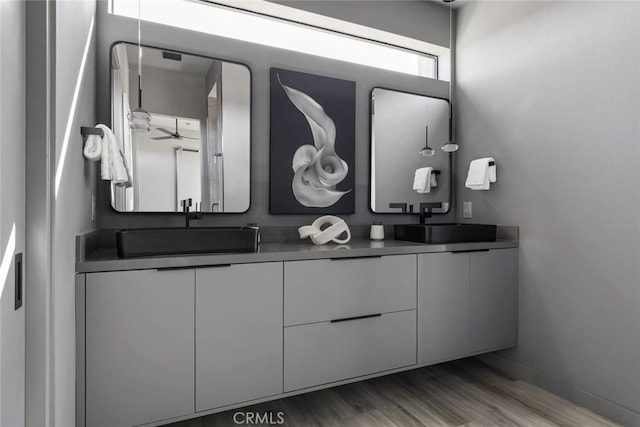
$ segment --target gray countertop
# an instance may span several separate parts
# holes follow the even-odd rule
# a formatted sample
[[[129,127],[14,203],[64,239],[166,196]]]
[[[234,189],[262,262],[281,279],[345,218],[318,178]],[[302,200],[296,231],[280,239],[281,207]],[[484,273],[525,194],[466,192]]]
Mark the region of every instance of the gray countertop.
[[[321,259],[359,257],[457,251],[462,251],[509,248],[518,247],[518,239],[507,239],[494,242],[480,242],[430,245],[396,240],[373,241],[362,239],[355,239],[345,245],[330,244],[317,247],[308,241],[301,241],[270,243],[261,243],[257,252],[251,253],[184,255],[133,258],[121,259],[117,257],[115,248],[98,248],[76,263],[76,272],[83,273],[128,270],[155,269],[213,266],[224,264],[234,264]]]

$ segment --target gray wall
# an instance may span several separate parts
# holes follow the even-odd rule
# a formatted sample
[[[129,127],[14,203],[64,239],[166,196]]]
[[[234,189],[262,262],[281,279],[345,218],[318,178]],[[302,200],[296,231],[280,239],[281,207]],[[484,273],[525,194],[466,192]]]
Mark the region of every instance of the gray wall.
[[[75,426],[75,235],[95,227],[91,220],[91,195],[96,193],[96,163],[87,162],[82,155],[83,141],[79,127],[95,125],[95,44],[96,22],[92,25],[95,14],[95,1],[57,0],[55,4],[55,117],[55,146],[56,171],[62,168],[59,190],[56,195],[54,190],[52,229],[51,284],[53,322],[53,405],[55,426]],[[68,141],[65,146],[67,130],[69,128]],[[65,149],[64,163],[60,160]],[[85,65],[81,73],[83,60]]]
[[[310,223],[314,216],[272,216],[268,214],[269,144],[269,67],[278,67],[356,81],[356,189],[356,214],[345,217],[350,224],[366,224],[378,219],[390,223],[417,221],[417,216],[413,218],[392,214],[381,216],[369,212],[369,100],[371,88],[379,86],[443,97],[448,97],[448,83],[282,50],[149,23],[142,23],[142,43],[152,45],[246,63],[252,70],[252,195],[250,212],[240,215],[208,216],[200,221],[200,225],[241,225],[248,222],[256,222],[262,225],[301,225]],[[339,2],[327,1],[323,2],[303,2],[304,7],[313,7],[327,14],[344,19],[350,17],[362,24],[409,36],[418,36],[427,41],[448,46],[448,9],[438,3],[377,1]],[[110,115],[108,60],[110,45],[116,40],[135,41],[137,28],[135,20],[106,14],[106,2],[99,2],[98,15],[98,37],[97,102],[98,120],[108,122]],[[104,228],[168,225],[180,225],[184,222],[176,215],[147,215],[119,214],[112,211],[109,205],[108,186],[101,184],[99,188],[99,227]],[[434,216],[432,222],[450,220],[454,217],[452,212],[446,216]]]
[[[0,72],[0,184],[0,282],[0,426],[24,426],[25,396],[25,305],[17,311],[14,310],[14,273],[13,262],[15,253],[24,252],[25,242],[25,100],[26,93],[25,78],[25,25],[25,5],[21,0],[0,1],[0,57],[2,61]],[[9,246],[12,236],[14,243],[13,249]]]
[[[457,37],[457,90],[459,157],[458,201],[473,201],[474,222],[504,223],[520,225],[520,339],[518,349],[500,353],[497,363],[627,425],[640,425],[640,186],[640,141],[640,2],[537,2],[479,1],[464,6],[459,13]],[[490,191],[471,191],[462,187],[470,159],[493,155],[497,162],[498,181]],[[458,217],[462,219],[460,202]]]

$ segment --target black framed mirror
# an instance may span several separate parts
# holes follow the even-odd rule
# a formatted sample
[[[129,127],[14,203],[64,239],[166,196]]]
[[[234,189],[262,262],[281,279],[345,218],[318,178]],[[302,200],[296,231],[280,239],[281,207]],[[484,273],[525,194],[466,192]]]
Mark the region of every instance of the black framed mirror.
[[[375,213],[399,213],[404,210],[418,213],[420,204],[428,203],[437,207],[431,209],[431,213],[448,213],[451,201],[452,165],[450,153],[442,151],[441,146],[449,140],[449,130],[450,108],[448,100],[429,96],[376,87],[371,91],[371,146],[370,209]],[[431,176],[428,188],[414,189],[414,179],[417,171],[430,167]]]
[[[178,212],[182,210],[181,200],[191,199],[203,213],[244,213],[250,208],[251,158],[251,72],[247,65],[188,53],[147,46],[142,47],[141,91],[143,108],[151,115],[149,132],[131,131],[127,114],[138,106],[138,45],[124,42],[113,43],[111,50],[111,99],[112,129],[130,169],[131,186],[111,185],[111,205],[118,212]]]

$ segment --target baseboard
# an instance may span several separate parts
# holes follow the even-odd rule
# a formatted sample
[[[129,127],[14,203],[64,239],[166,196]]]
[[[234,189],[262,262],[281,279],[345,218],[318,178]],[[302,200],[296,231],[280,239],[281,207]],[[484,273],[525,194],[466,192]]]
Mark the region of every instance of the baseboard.
[[[476,356],[477,359],[510,377],[516,379],[521,379],[544,389],[622,425],[628,427],[640,427],[640,413],[618,405],[614,403],[571,385],[557,381],[532,368],[527,366],[492,353]]]

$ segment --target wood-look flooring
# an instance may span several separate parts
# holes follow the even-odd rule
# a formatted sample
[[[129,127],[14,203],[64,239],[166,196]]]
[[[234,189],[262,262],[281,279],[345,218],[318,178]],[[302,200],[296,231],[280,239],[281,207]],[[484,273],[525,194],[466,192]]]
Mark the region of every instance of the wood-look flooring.
[[[472,359],[467,359],[391,375],[264,403],[172,424],[171,427],[223,427],[234,426],[233,416],[237,411],[266,413],[271,412],[277,422],[277,412],[283,412],[284,426],[360,427],[466,426],[471,427],[518,426],[530,427],[545,426],[568,426],[585,427],[618,426],[612,422],[590,411],[523,381],[508,379],[489,367]]]

